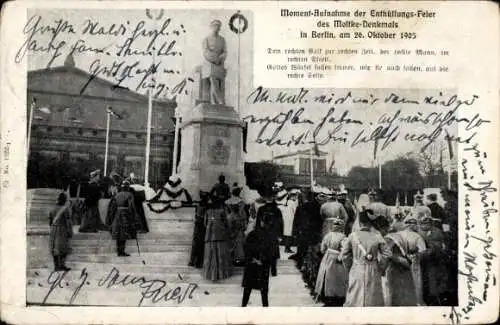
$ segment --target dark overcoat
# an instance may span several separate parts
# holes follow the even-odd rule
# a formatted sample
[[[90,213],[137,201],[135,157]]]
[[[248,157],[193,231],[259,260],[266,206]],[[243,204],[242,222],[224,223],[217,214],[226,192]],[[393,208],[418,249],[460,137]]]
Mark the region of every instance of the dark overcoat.
[[[267,203],[261,207],[259,209],[257,213],[257,223],[256,227],[260,227],[264,228],[268,231],[270,238],[270,245],[268,248],[272,253],[273,258],[277,259],[280,257],[279,246],[279,237],[283,236],[283,231],[284,227],[282,214],[275,202],[270,202],[272,203]]]

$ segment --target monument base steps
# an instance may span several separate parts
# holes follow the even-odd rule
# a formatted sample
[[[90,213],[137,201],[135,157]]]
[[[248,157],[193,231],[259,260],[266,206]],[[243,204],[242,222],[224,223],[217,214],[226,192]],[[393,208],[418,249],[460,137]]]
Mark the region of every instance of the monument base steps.
[[[73,269],[66,273],[62,281],[62,287],[52,291],[45,304],[68,304],[77,287],[82,283],[82,273],[87,276],[86,281],[90,284],[84,284],[72,305],[127,306],[138,306],[146,287],[137,283],[128,285],[116,284],[109,288],[105,278],[116,276],[117,282],[124,278],[129,281],[143,277],[145,281],[162,280],[154,285],[159,287],[165,284],[154,303],[151,299],[144,299],[141,306],[240,306],[242,295],[241,283],[243,274],[243,268],[234,268],[232,276],[221,281],[213,282],[203,277],[203,270],[188,266],[194,225],[193,221],[194,209],[185,208],[173,213],[154,214],[148,213],[148,222],[151,232],[138,234],[141,255],[138,254],[135,240],[128,240],[126,250],[132,256],[126,257],[118,257],[115,251],[115,244],[109,232],[79,233],[77,225],[72,240],[72,254],[68,256],[66,265]],[[41,304],[52,286],[48,280],[53,270],[52,258],[48,251],[48,224],[41,223],[28,226],[27,304]],[[272,306],[314,306],[313,300],[292,261],[286,259],[287,255],[282,252],[283,259],[278,264],[278,277],[270,277],[270,302]],[[181,303],[176,299],[159,299],[164,295],[177,289],[187,297]],[[261,306],[260,295],[256,290],[251,297],[250,306]]]

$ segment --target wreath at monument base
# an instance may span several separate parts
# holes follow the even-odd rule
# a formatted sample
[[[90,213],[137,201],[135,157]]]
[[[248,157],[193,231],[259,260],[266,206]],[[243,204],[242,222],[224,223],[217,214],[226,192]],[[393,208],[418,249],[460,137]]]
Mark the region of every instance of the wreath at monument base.
[[[153,203],[148,203],[147,205],[150,211],[157,213],[162,213],[170,209],[171,210],[173,210],[178,209],[182,207],[182,205],[178,207],[172,207],[168,202],[165,206],[165,207],[159,209],[155,209],[152,204]],[[162,202],[155,202],[155,204],[160,203],[164,203]]]
[[[150,211],[157,213],[162,213],[168,210],[176,210],[185,207],[196,207],[195,202],[182,202],[174,200],[165,201],[163,200],[161,201],[155,201],[153,202],[151,201],[147,203],[147,207],[148,207]],[[165,206],[161,208],[157,209],[158,208],[153,207],[153,204],[165,204]]]

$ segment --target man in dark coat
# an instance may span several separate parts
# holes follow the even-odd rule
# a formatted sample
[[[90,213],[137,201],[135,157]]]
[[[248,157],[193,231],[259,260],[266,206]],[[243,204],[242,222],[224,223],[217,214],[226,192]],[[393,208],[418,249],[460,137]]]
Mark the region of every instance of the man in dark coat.
[[[109,205],[107,222],[112,235],[112,239],[116,240],[118,256],[131,256],[125,252],[126,240],[137,238],[137,230],[140,225],[136,212],[134,202],[133,194],[131,193],[129,188],[130,184],[128,181],[124,181],[121,186],[120,190],[111,200]]]
[[[277,276],[277,261],[280,257],[279,246],[279,241],[283,234],[283,230],[284,226],[282,214],[275,201],[273,191],[271,187],[266,187],[262,192],[262,196],[265,201],[265,204],[259,208],[257,214],[256,227],[266,228],[269,232],[271,237],[271,243],[268,249],[272,252],[271,267],[271,276]]]
[[[428,206],[431,211],[431,215],[433,219],[438,219],[442,222],[444,221],[445,217],[445,213],[444,208],[440,206],[437,202],[437,195],[433,193],[427,196],[427,200],[428,199],[430,203],[429,202]]]
[[[428,217],[424,217],[421,221],[421,228],[419,233],[425,241],[427,248],[425,252],[421,254],[423,289],[423,296],[425,303],[429,306],[442,306],[446,290],[447,278],[446,265],[443,263],[446,255],[446,249],[444,241],[444,236],[442,231],[432,225],[432,218]]]
[[[309,247],[321,241],[321,233],[323,220],[320,214],[321,204],[317,198],[319,191],[315,187],[310,194],[310,200],[298,206],[296,210],[293,229],[294,235],[297,239],[297,253],[289,258],[296,260],[299,270],[302,266]]]
[[[215,195],[220,198],[224,201],[230,198],[230,190],[229,186],[225,181],[225,176],[221,174],[219,177],[219,183],[215,184],[211,191],[211,196]]]

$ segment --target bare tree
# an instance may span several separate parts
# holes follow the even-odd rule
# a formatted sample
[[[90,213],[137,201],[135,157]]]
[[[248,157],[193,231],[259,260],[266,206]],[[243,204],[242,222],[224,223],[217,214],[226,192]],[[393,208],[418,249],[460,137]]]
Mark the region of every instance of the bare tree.
[[[420,173],[425,176],[432,176],[438,174],[442,174],[444,170],[443,156],[447,157],[447,153],[445,150],[446,148],[443,143],[439,142],[433,142],[423,151],[416,151],[408,152],[405,156],[409,158],[414,159],[418,162],[420,169]]]

